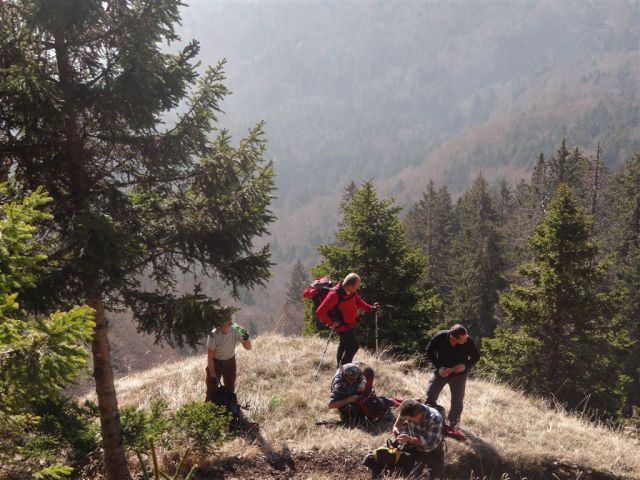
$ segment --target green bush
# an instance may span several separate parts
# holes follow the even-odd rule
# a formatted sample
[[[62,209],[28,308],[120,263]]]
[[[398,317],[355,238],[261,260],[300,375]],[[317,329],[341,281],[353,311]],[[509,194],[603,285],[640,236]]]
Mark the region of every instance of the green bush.
[[[203,454],[209,452],[211,448],[219,444],[224,438],[230,424],[231,417],[225,408],[208,402],[204,403],[198,402],[191,402],[182,406],[172,417],[172,429],[177,438],[184,440],[180,444],[187,445],[197,452]]]
[[[146,448],[147,440],[147,414],[145,411],[134,406],[120,408],[120,418],[123,431],[123,441],[125,446],[135,450],[141,450]]]
[[[164,400],[156,399],[151,401],[148,409],[140,409],[134,406],[122,408],[120,412],[124,444],[135,451],[144,451],[148,446],[148,438],[153,438],[157,440],[162,440],[163,434],[167,431],[169,427],[167,411],[168,403]]]
[[[89,453],[99,448],[99,440],[98,407],[92,402],[87,402],[80,404],[64,398],[36,403],[33,408],[34,414],[38,416],[38,420],[34,427],[34,433],[25,444],[25,451],[31,458],[48,458],[51,462],[66,456],[72,465],[76,465],[83,461]]]

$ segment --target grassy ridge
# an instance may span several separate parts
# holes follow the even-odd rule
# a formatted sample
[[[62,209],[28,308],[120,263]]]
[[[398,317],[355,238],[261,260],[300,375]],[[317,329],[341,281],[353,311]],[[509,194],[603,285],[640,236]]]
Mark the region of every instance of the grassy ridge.
[[[480,380],[468,381],[462,429],[470,436],[468,446],[449,441],[446,459],[449,472],[473,469],[479,476],[498,477],[504,470],[531,472],[531,466],[547,464],[571,465],[580,471],[597,471],[598,475],[586,475],[581,478],[604,478],[608,475],[627,478],[640,478],[640,439],[600,426],[594,426],[578,416],[555,410],[539,399],[532,399],[502,385]],[[222,455],[237,455],[249,459],[281,452],[303,453],[313,451],[320,455],[332,455],[338,452],[360,455],[371,449],[382,445],[389,436],[390,423],[370,431],[314,426],[314,420],[337,418],[327,407],[329,383],[334,372],[335,344],[329,345],[310,399],[310,385],[326,342],[319,338],[285,337],[268,333],[255,339],[253,351],[238,350],[238,394],[240,402],[250,404],[248,416],[260,424],[260,440],[251,442],[239,437],[223,446]],[[128,376],[116,383],[120,405],[146,406],[152,398],[162,397],[169,401],[172,409],[188,401],[205,399],[204,375],[205,355],[194,357]],[[361,350],[355,357],[372,365],[376,372],[375,388],[378,394],[423,398],[428,374],[426,370],[416,368],[416,362],[399,362]],[[440,402],[448,407],[449,397],[446,388]]]

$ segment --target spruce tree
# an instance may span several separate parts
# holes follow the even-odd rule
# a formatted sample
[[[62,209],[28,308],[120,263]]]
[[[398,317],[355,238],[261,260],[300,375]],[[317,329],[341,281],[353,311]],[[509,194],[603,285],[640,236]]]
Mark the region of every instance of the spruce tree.
[[[414,353],[428,342],[427,332],[433,325],[433,320],[441,301],[426,283],[427,259],[417,248],[410,247],[406,241],[402,224],[398,218],[401,208],[390,199],[378,199],[373,183],[368,180],[354,191],[350,202],[342,204],[342,227],[336,233],[336,243],[318,246],[323,261],[312,270],[315,276],[328,275],[336,279],[341,279],[350,272],[357,272],[362,277],[362,286],[359,292],[367,302],[381,302],[383,310],[379,318],[379,341],[399,352]],[[372,346],[375,342],[373,318],[359,324],[359,338],[365,345]],[[312,324],[313,320],[308,314],[307,325]]]
[[[287,289],[285,303],[291,305],[302,306],[303,302],[303,298],[302,293],[309,285],[310,280],[307,271],[301,261],[298,259],[294,265],[291,274],[290,280],[287,285]]]
[[[411,207],[404,219],[404,226],[407,239],[413,244],[419,246],[428,259],[428,280],[434,287],[436,291],[446,304],[451,288],[450,274],[449,270],[451,250],[451,245],[456,228],[455,218],[450,195],[445,185],[437,191],[430,179],[421,200]]]
[[[561,184],[545,218],[537,227],[529,242],[533,260],[519,269],[525,284],[511,284],[509,291],[501,296],[500,304],[505,314],[506,326],[496,330],[495,338],[484,340],[484,367],[504,380],[515,383],[527,391],[554,398],[570,407],[597,411],[611,415],[619,410],[625,378],[621,375],[621,353],[627,339],[616,311],[618,307],[618,295],[601,289],[608,267],[607,261],[597,262],[598,248],[590,239],[590,218],[574,197],[569,186]]]
[[[632,414],[634,406],[640,409],[640,340],[640,275],[640,154],[635,154],[633,158],[623,166],[617,176],[617,211],[620,241],[618,247],[617,267],[619,272],[619,281],[626,294],[623,313],[629,338],[635,341],[629,350],[625,365],[625,372],[631,380],[628,386],[626,393],[624,413],[628,416]]]
[[[227,94],[222,63],[198,73],[198,42],[192,41],[175,53],[168,53],[167,44],[180,40],[173,29],[179,21],[180,0],[142,0],[131,2],[92,0],[13,0],[0,3],[0,91],[4,92],[0,113],[0,178],[13,177],[20,187],[33,190],[42,184],[50,194],[53,222],[43,234],[51,251],[43,274],[38,277],[34,288],[21,291],[25,308],[44,312],[53,306],[86,303],[95,311],[95,328],[92,343],[93,371],[96,384],[107,479],[129,479],[113,379],[107,324],[108,309],[130,307],[141,331],[154,334],[159,342],[196,346],[227,310],[218,301],[199,292],[180,296],[176,287],[176,272],[213,272],[237,294],[238,288],[259,285],[270,275],[268,246],[255,251],[252,239],[263,234],[273,218],[268,209],[273,185],[272,164],[263,160],[265,147],[260,124],[234,147],[227,131],[215,128],[221,101]],[[149,276],[153,287],[142,289],[140,279]]]
[[[592,196],[590,187],[587,183],[587,179],[590,166],[589,161],[577,147],[569,151],[564,138],[557,152],[548,161],[546,174],[547,190],[550,196],[554,196],[558,188],[562,184],[568,184],[573,190],[574,194],[582,206],[586,208],[591,205]]]
[[[481,173],[458,202],[456,208],[456,215],[458,223],[458,231],[453,244],[451,261],[452,303],[447,313],[449,323],[463,323],[479,338],[491,336],[496,325],[495,314],[495,306],[498,299],[498,293],[504,286],[503,272],[504,262],[500,235],[498,228],[499,221],[488,185]]]
[[[297,260],[292,270],[290,279],[287,285],[287,289],[283,311],[284,322],[283,329],[284,333],[299,335],[303,333],[304,325],[304,305],[303,292],[308,287],[310,282],[308,274],[301,261]]]
[[[76,306],[69,310],[36,316],[26,314],[20,303],[19,290],[33,284],[38,269],[45,258],[35,236],[37,223],[51,219],[42,209],[50,199],[40,190],[16,199],[4,185],[0,187],[0,448],[0,469],[6,478],[26,478],[27,474],[40,475],[45,478],[49,475],[69,473],[70,468],[60,465],[47,465],[47,461],[34,446],[37,434],[35,430],[37,404],[59,400],[65,387],[87,368],[86,344],[90,341],[94,324],[91,309],[85,306]]]

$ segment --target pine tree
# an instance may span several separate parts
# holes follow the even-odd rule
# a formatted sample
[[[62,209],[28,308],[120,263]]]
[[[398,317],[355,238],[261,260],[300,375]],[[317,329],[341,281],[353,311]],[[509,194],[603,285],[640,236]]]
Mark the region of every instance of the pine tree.
[[[617,208],[620,242],[618,246],[618,259],[619,281],[626,294],[624,305],[623,314],[629,338],[635,340],[634,344],[629,350],[625,365],[625,372],[631,380],[626,391],[624,414],[628,416],[632,414],[633,407],[640,408],[640,340],[640,280],[640,154],[635,154],[633,158],[624,165],[617,176],[617,194],[618,203]]]
[[[547,190],[552,197],[560,185],[565,184],[569,185],[574,191],[575,196],[586,209],[591,204],[591,190],[587,184],[587,180],[589,168],[589,162],[577,147],[570,151],[567,148],[564,138],[557,152],[548,161],[546,174]]]
[[[408,241],[420,247],[422,251],[426,256],[428,261],[428,282],[433,285],[436,291],[446,304],[451,288],[450,274],[449,269],[451,249],[451,245],[456,228],[455,219],[451,198],[446,186],[436,190],[433,181],[430,180],[421,200],[412,207],[404,218],[405,233]]]
[[[561,184],[547,214],[530,240],[533,261],[519,269],[527,284],[512,284],[508,292],[501,296],[500,304],[505,313],[507,326],[496,330],[495,338],[484,342],[484,366],[502,379],[516,383],[527,391],[555,398],[573,408],[593,409],[609,414],[615,414],[620,405],[624,382],[621,372],[621,353],[625,337],[616,313],[618,294],[601,291],[601,286],[607,272],[608,262],[597,262],[598,248],[590,240],[590,228],[591,220],[575,199],[569,186]]]
[[[501,227],[505,225],[512,212],[513,206],[513,193],[507,180],[503,177],[497,180],[493,190],[494,190],[493,194],[495,197],[494,203],[497,207],[497,213],[498,225]]]
[[[433,325],[433,318],[440,306],[440,300],[426,284],[427,260],[418,249],[410,247],[405,239],[403,228],[398,216],[400,209],[392,200],[382,200],[378,199],[373,183],[367,180],[354,192],[351,202],[342,206],[342,221],[344,226],[336,232],[336,243],[318,246],[323,261],[312,270],[315,276],[327,275],[340,280],[349,272],[357,272],[364,281],[359,292],[365,300],[372,302],[377,301],[383,305],[383,312],[379,319],[379,341],[400,352],[413,353],[424,346],[428,339],[427,332]],[[375,344],[374,321],[361,323],[359,338],[369,347]],[[312,324],[314,319],[307,315],[307,325]]]
[[[532,174],[531,183],[531,194],[533,198],[533,201],[530,206],[538,208],[542,212],[546,211],[550,195],[549,188],[550,188],[548,180],[547,164],[543,153],[540,153]]]
[[[304,312],[305,308],[303,298],[303,292],[308,287],[310,282],[308,274],[301,261],[297,260],[292,270],[291,276],[287,288],[285,302],[283,308],[283,316],[285,321],[282,328],[284,333],[289,334],[299,335],[303,333],[304,325]]]
[[[0,187],[0,372],[0,465],[7,478],[26,478],[27,474],[35,474],[44,468],[49,474],[70,472],[67,466],[46,465],[46,460],[37,455],[37,449],[30,449],[29,444],[36,434],[33,427],[37,419],[34,408],[38,402],[59,400],[65,387],[75,379],[87,366],[86,344],[90,341],[94,324],[91,308],[77,306],[66,312],[58,311],[47,316],[27,316],[19,303],[18,290],[33,283],[38,269],[44,258],[35,239],[36,224],[51,217],[41,209],[50,199],[40,190],[16,199],[4,185]]]
[[[179,20],[180,0],[142,0],[134,2],[87,0],[14,0],[0,3],[0,91],[4,92],[0,113],[0,178],[14,177],[20,186],[32,190],[41,185],[51,194],[53,220],[46,234],[50,260],[33,288],[20,292],[25,306],[34,311],[45,311],[54,305],[70,306],[79,301],[94,308],[96,324],[92,342],[93,368],[99,407],[107,479],[129,479],[114,385],[107,326],[108,309],[130,307],[141,331],[154,334],[159,342],[196,346],[227,310],[216,300],[199,293],[177,296],[175,272],[214,272],[237,294],[238,288],[259,285],[270,275],[268,246],[254,252],[253,238],[264,234],[273,217],[268,209],[273,185],[273,166],[263,160],[262,125],[255,126],[235,148],[227,131],[215,129],[221,101],[226,95],[222,62],[198,75],[198,42],[192,41],[176,53],[168,53],[164,44],[179,41],[173,27]],[[144,290],[139,283],[147,275],[155,286]]]
[[[287,290],[285,302],[286,304],[291,305],[302,306],[303,302],[303,298],[302,294],[310,282],[307,271],[301,261],[298,259],[293,268],[289,282],[287,286]]]
[[[449,323],[460,322],[467,326],[473,334],[480,338],[492,335],[496,324],[495,315],[495,308],[498,298],[498,293],[504,286],[503,272],[504,262],[500,235],[498,229],[498,218],[486,180],[480,174],[458,202],[456,212],[459,229],[453,244],[452,253],[451,275],[453,287],[451,307],[447,313]]]

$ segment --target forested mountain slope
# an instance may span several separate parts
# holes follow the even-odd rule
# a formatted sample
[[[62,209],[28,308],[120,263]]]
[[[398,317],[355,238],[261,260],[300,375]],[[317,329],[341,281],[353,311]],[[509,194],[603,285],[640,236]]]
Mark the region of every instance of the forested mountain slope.
[[[383,195],[393,195],[404,204],[417,200],[429,178],[448,186],[454,194],[463,190],[480,169],[490,180],[499,174],[515,179],[527,174],[540,151],[553,152],[563,139],[589,153],[601,142],[604,161],[614,168],[640,147],[640,71],[640,10],[633,1],[589,2],[295,2],[239,2],[192,0],[183,12],[182,39],[199,38],[203,65],[227,58],[228,85],[234,93],[222,107],[230,113],[221,120],[237,136],[253,122],[265,119],[270,155],[276,159],[278,193],[274,206],[278,218],[270,237],[276,265],[274,287],[255,296],[261,311],[277,317],[277,305],[284,296],[284,284],[297,257],[311,264],[317,244],[331,240],[341,194],[348,182],[374,179]]]

